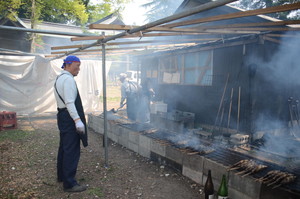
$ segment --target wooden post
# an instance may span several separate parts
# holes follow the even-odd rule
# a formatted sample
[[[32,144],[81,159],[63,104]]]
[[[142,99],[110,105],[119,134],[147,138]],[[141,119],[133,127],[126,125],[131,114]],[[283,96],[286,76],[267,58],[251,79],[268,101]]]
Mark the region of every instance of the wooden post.
[[[228,73],[224,88],[220,103],[216,118],[215,120],[214,127],[216,126],[217,122],[220,112],[221,109],[223,105],[225,93],[226,91],[229,78],[229,73]]]
[[[229,108],[228,117],[227,130],[228,132],[229,127],[231,114],[232,106],[233,92],[233,87],[231,90],[231,94]]]
[[[241,90],[241,86],[239,86],[238,95],[238,104],[237,119],[237,131],[239,131],[239,126],[240,112],[240,104]]]

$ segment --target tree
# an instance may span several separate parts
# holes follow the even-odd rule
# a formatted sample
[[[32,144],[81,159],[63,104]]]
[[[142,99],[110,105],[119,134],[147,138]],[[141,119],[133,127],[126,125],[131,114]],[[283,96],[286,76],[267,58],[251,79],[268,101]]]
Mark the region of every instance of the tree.
[[[174,12],[182,2],[184,0],[151,0],[151,1],[147,3],[142,5],[144,7],[149,9],[149,11],[147,11],[146,16],[147,20],[150,22],[172,15]]]
[[[52,22],[56,23],[60,23],[77,24],[77,25],[86,23],[88,19],[88,13],[86,12],[86,8],[84,4],[81,0],[26,0],[22,0],[23,4],[18,10],[18,16],[22,18],[31,18],[34,11],[37,19],[35,20]],[[34,1],[35,1],[35,10],[32,5]]]
[[[240,8],[247,10],[251,10],[264,8],[282,5],[286,4],[290,4],[295,3],[300,1],[298,0],[255,0],[251,1],[247,0],[241,0],[236,3],[232,4]],[[292,19],[300,19],[300,10],[293,10],[295,11],[291,11],[275,13],[268,14],[268,16],[272,16],[271,17],[283,20]]]
[[[42,21],[80,25],[84,25],[88,22],[92,22],[100,19],[116,11],[120,11],[124,8],[125,4],[132,0],[102,0],[101,2],[94,5],[90,3],[90,0],[6,0],[4,1],[0,1],[0,16],[15,20],[15,16],[22,18],[30,18],[31,22],[31,28],[36,29],[38,23]],[[32,43],[32,47],[31,51],[34,53],[36,40],[40,40],[39,39],[36,33],[32,33],[29,39]]]
[[[17,9],[21,6],[22,2],[22,0],[9,0],[3,1],[5,0],[1,1],[0,2],[0,15],[1,17],[5,17],[9,19],[14,20],[15,16],[17,16]]]
[[[87,12],[89,13],[89,17],[88,22],[91,23],[103,18],[104,17],[112,13],[116,13],[114,12],[121,13],[124,9],[126,4],[132,1],[133,0],[103,0],[102,2],[94,5],[95,4],[87,4]]]

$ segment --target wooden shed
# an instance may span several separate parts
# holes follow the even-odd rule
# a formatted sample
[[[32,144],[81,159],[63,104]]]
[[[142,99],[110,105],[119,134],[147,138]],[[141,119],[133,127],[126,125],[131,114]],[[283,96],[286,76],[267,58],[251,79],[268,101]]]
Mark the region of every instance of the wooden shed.
[[[264,16],[249,16],[222,20],[212,20],[208,22],[189,26],[180,20],[174,23],[178,26],[181,22],[184,28],[193,28],[201,30],[210,29],[206,34],[177,36],[171,39],[183,40],[188,38],[203,39],[202,43],[188,47],[170,50],[160,50],[137,57],[142,73],[142,78],[150,78],[157,92],[157,100],[162,100],[168,104],[168,111],[177,110],[195,113],[196,127],[209,125],[211,129],[217,127],[251,133],[268,128],[283,128],[288,126],[290,118],[288,97],[293,97],[294,101],[300,97],[297,92],[297,85],[295,75],[297,64],[300,60],[295,52],[297,47],[295,42],[299,42],[295,33],[289,32],[287,36],[296,36],[292,39],[272,40],[267,36],[269,31],[257,34],[251,33],[251,31],[263,30],[265,28],[248,28],[254,24],[263,26],[280,21]],[[196,20],[200,21],[218,16],[227,16],[241,11],[229,5],[225,5],[186,18],[183,20]],[[185,0],[176,12],[184,11],[208,1],[194,0]],[[272,34],[285,34],[281,30],[287,26],[278,25],[278,30]],[[268,121],[277,121],[281,123],[274,126],[267,126]],[[239,35],[229,31],[228,27],[239,27],[235,30]],[[222,29],[212,29],[217,27]],[[246,31],[243,35],[241,31]]]

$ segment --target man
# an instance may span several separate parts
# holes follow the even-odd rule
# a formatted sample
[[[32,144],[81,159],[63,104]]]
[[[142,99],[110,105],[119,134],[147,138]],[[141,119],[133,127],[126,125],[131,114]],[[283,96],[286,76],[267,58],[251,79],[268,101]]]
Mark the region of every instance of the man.
[[[75,56],[68,56],[64,61],[62,68],[64,69],[61,74],[57,78],[54,86],[55,90],[54,91],[58,109],[57,118],[57,122],[60,133],[60,140],[57,161],[57,173],[58,181],[63,183],[64,192],[80,192],[86,190],[86,187],[79,185],[75,179],[78,164],[80,156],[80,139],[84,147],[88,146],[87,139],[87,135],[86,122],[81,100],[74,77],[78,75],[80,68],[80,59]]]
[[[139,98],[138,100],[139,94],[139,87],[137,83],[127,80],[127,76],[125,73],[121,73],[119,79],[121,82],[122,83],[121,88],[121,98],[120,107],[122,107],[125,105],[124,103],[126,99],[127,109],[127,116],[129,120],[136,121],[137,119],[138,110],[139,104]]]

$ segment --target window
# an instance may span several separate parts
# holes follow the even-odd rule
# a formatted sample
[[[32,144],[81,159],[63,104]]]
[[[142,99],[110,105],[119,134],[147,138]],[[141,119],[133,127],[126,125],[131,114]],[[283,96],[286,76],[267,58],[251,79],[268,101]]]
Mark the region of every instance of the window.
[[[176,55],[168,56],[160,58],[159,66],[160,76],[160,82],[163,83],[172,84],[195,85],[208,86],[212,85],[213,65],[213,51],[211,50],[209,51],[201,51],[192,53],[188,53]]]

